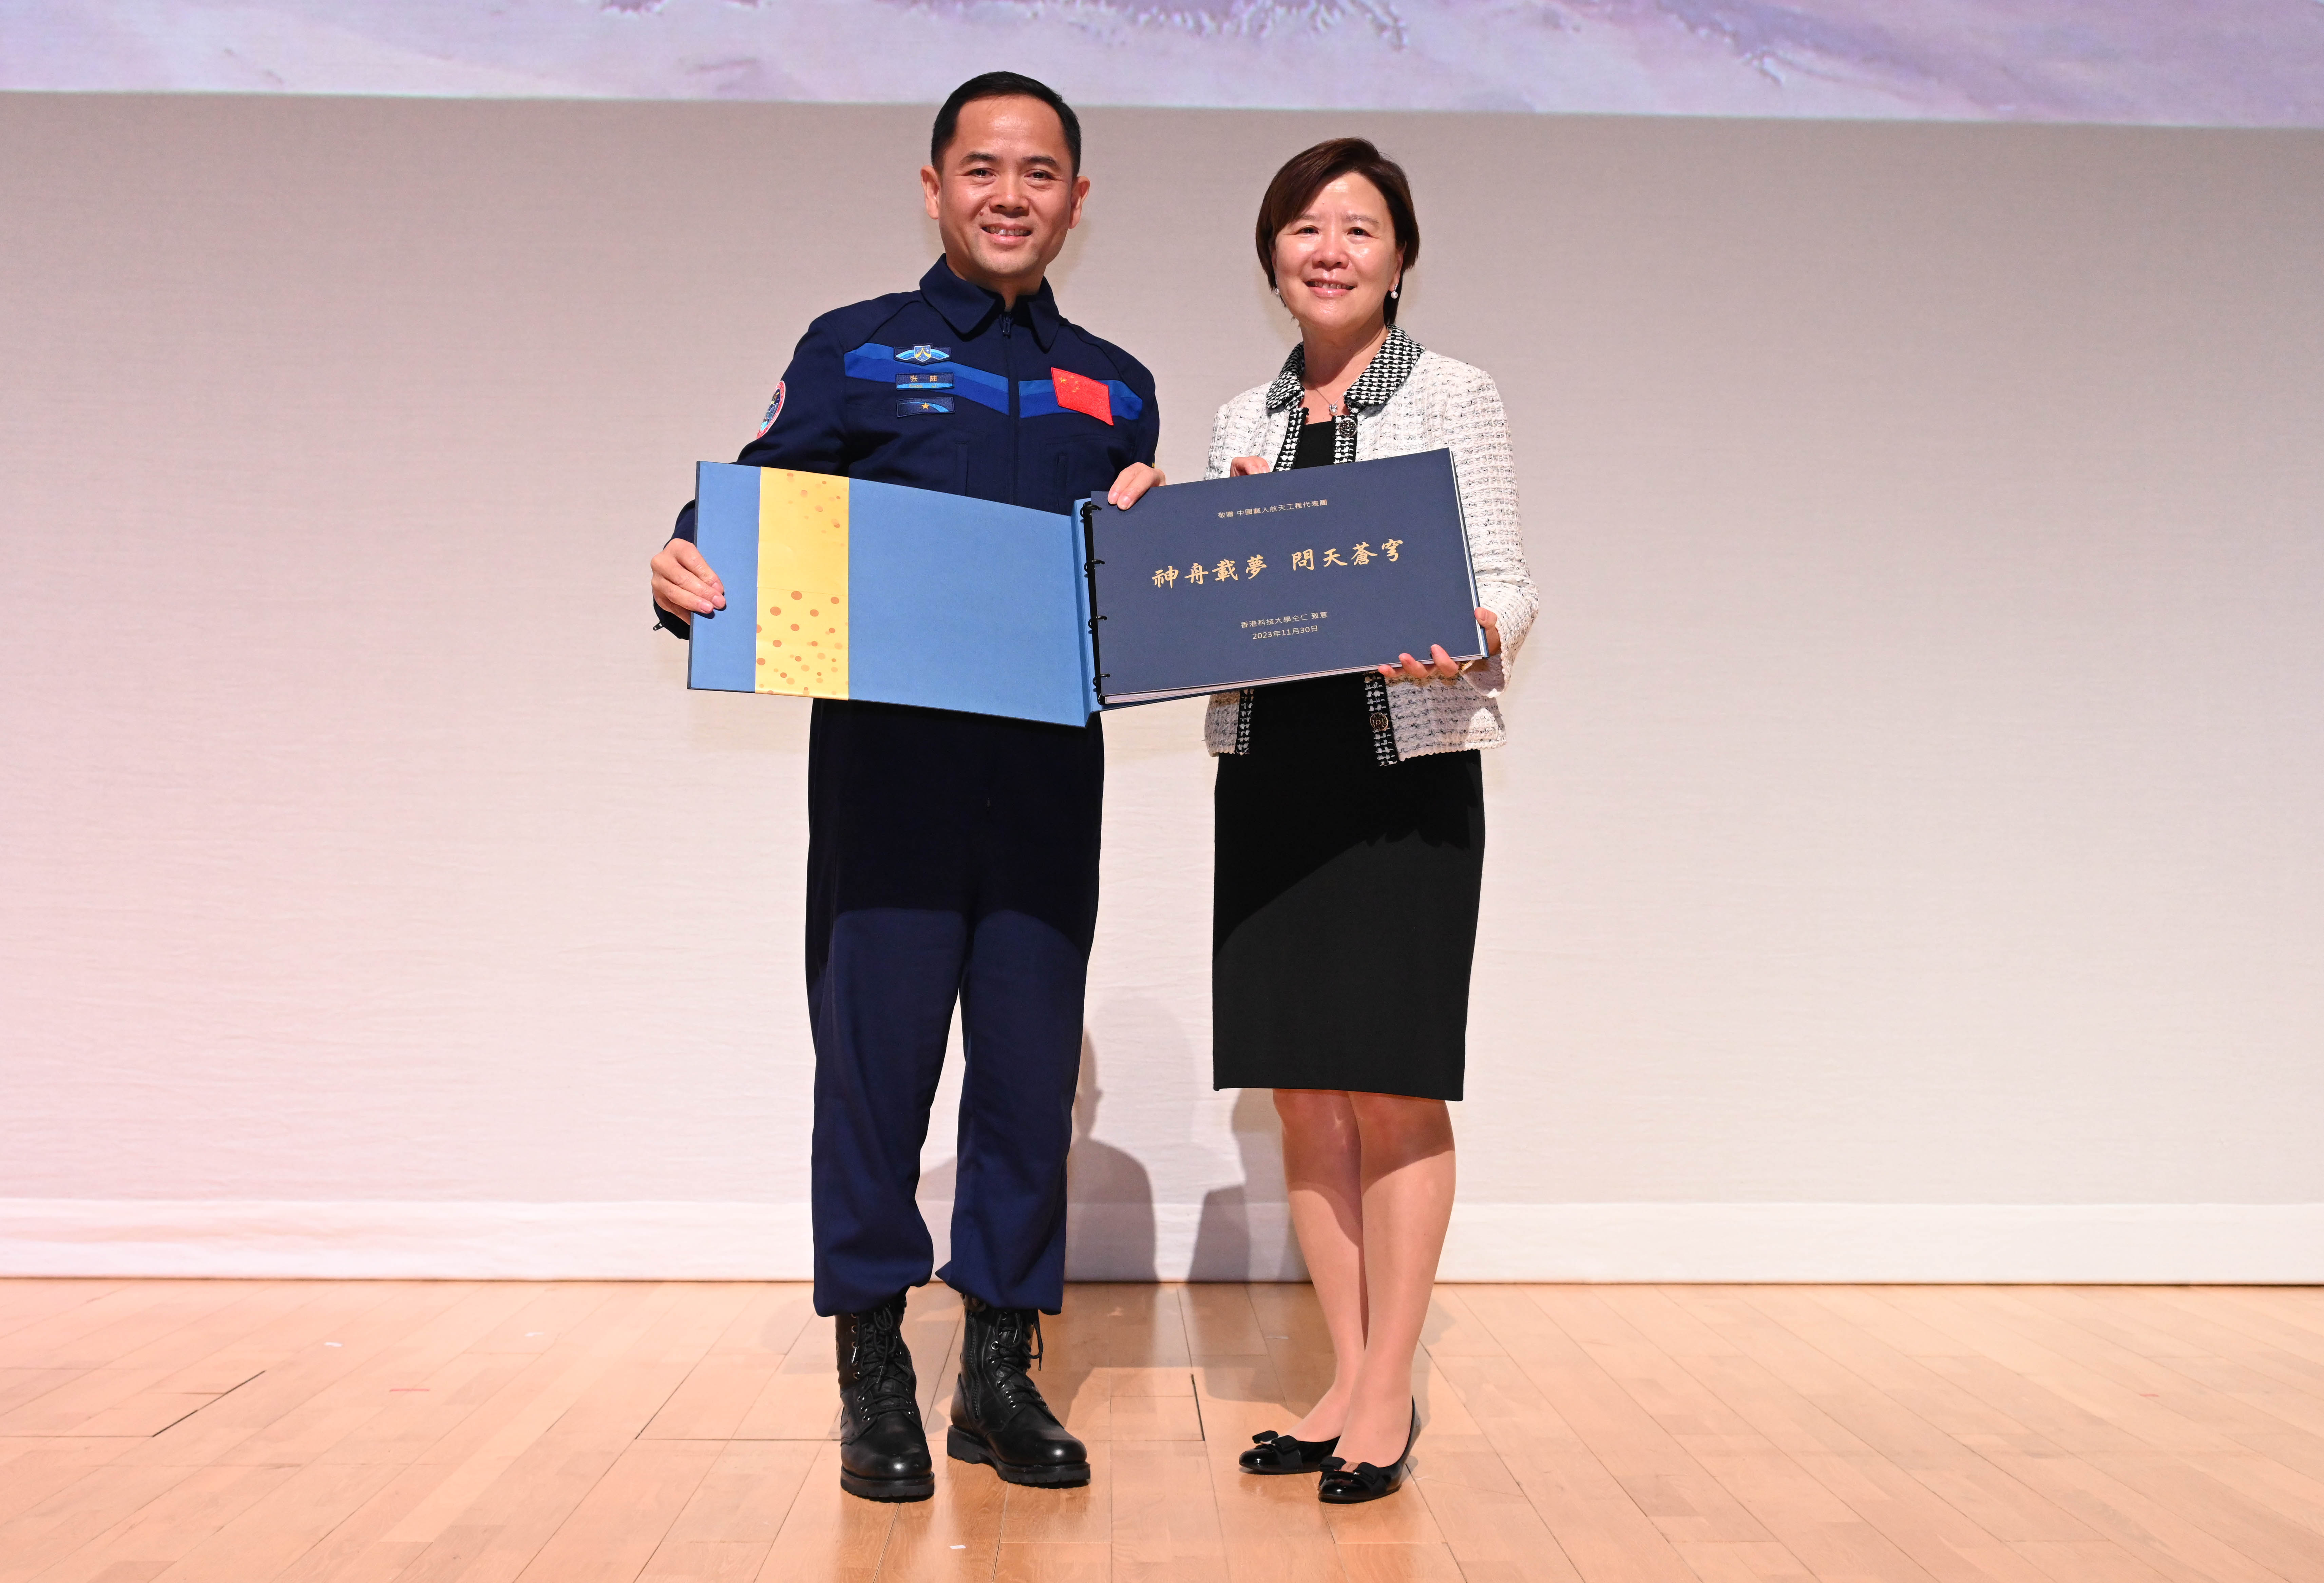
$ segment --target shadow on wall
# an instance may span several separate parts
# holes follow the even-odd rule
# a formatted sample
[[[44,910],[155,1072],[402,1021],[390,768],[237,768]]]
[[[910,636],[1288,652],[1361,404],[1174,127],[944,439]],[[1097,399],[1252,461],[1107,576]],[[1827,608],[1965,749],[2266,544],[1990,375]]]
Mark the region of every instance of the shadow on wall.
[[[1150,1173],[1134,1155],[1093,1136],[1102,1093],[1094,1044],[1085,1028],[1073,1118],[1073,1136],[1068,1160],[1067,1279],[1150,1282],[1158,1279],[1156,1210]],[[957,1173],[957,1155],[923,1173],[915,1195],[930,1227],[939,1268],[947,1257],[950,1221]]]
[[[1068,1247],[1065,1270],[1070,1279],[1152,1282],[1157,1278],[1157,1219],[1151,1178],[1145,1165],[1125,1150],[1096,1138],[1094,1130],[1102,1097],[1095,1044],[1085,1027],[1078,1086],[1073,1110],[1074,1135],[1068,1163]]]
[[[1242,1091],[1230,1118],[1243,1180],[1206,1192],[1197,1214],[1193,1204],[1157,1205],[1151,1172],[1134,1154],[1099,1137],[1104,1096],[1096,1043],[1084,1029],[1068,1165],[1067,1279],[1081,1281],[1305,1281],[1307,1276],[1290,1229],[1283,1186],[1279,1126],[1268,1090]],[[945,1257],[958,1162],[954,1157],[924,1172],[916,1195],[931,1230],[940,1267]]]
[[[1242,1170],[1242,1182],[1206,1193],[1194,1239],[1188,1278],[1200,1281],[1305,1281],[1307,1275],[1290,1228],[1284,1183],[1280,1128],[1270,1091],[1240,1090],[1230,1119]]]

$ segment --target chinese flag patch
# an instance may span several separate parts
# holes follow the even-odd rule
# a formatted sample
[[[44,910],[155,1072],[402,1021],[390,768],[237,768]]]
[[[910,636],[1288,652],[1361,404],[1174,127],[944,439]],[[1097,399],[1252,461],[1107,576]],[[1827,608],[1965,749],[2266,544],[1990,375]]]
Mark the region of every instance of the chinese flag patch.
[[[1110,387],[1104,382],[1053,366],[1052,374],[1057,404],[1062,409],[1082,412],[1111,426],[1113,422]]]

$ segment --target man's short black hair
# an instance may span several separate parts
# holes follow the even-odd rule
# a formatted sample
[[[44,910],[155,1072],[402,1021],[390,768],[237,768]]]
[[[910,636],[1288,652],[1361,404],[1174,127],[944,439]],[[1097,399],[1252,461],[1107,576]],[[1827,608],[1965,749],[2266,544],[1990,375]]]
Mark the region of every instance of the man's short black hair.
[[[1082,133],[1077,115],[1057,92],[1038,80],[1012,71],[992,71],[975,77],[957,87],[941,106],[934,124],[931,140],[931,163],[941,174],[945,152],[955,136],[961,109],[972,102],[1004,97],[1028,97],[1045,103],[1056,112],[1062,124],[1074,173],[1077,177],[1082,155]]]

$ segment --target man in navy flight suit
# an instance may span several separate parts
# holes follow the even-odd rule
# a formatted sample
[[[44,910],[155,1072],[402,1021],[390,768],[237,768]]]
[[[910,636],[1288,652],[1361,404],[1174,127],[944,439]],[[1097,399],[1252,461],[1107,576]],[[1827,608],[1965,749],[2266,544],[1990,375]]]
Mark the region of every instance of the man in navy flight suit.
[[[1103,754],[1100,729],[818,698],[811,725],[806,969],[816,1059],[812,1181],[816,1311],[835,1316],[843,1408],[842,1486],[871,1500],[919,1500],[933,1494],[933,1470],[901,1325],[907,1290],[930,1278],[933,1246],[913,1195],[955,998],[966,1049],[951,1259],[938,1275],[963,1295],[967,1323],[946,1450],[1018,1485],[1075,1486],[1090,1478],[1085,1448],[1056,1422],[1028,1376],[1041,1312],[1059,1312],[1063,1294],[1067,1152],[1097,888]],[[809,326],[741,464],[847,475],[1060,511],[1154,460],[1158,421],[1152,378],[1137,360],[1062,318],[1044,278],[1086,198],[1078,117],[1051,88],[1012,72],[964,83],[939,111],[922,185],[945,251],[917,288],[825,313]],[[695,548],[692,503],[652,565],[654,601],[673,632],[726,603],[715,573]]]

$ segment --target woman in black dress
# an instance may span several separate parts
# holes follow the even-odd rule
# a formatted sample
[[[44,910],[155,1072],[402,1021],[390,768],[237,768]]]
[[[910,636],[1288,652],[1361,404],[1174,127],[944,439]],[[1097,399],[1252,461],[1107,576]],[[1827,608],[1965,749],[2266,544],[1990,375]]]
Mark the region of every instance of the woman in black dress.
[[[1405,274],[1418,257],[1418,232],[1406,174],[1364,140],[1339,139],[1308,149],[1282,167],[1265,195],[1256,233],[1259,259],[1302,336],[1275,380],[1225,404],[1214,428],[1209,474],[1237,475],[1449,447],[1459,480],[1489,656],[1462,666],[1440,645],[1369,671],[1276,685],[1213,698],[1206,734],[1220,759],[1215,795],[1213,1086],[1272,1088],[1281,1119],[1291,1215],[1336,1352],[1333,1385],[1296,1424],[1263,1436],[1241,1461],[1251,1473],[1323,1472],[1319,1497],[1339,1504],[1379,1498],[1402,1486],[1419,1427],[1409,1376],[1453,1200],[1455,1155],[1447,1102],[1462,1097],[1466,1013],[1485,842],[1479,749],[1502,741],[1498,696],[1536,603],[1523,557],[1505,421],[1497,389],[1482,372],[1425,350],[1395,323]],[[1160,478],[1134,467],[1110,496],[1124,505]]]

